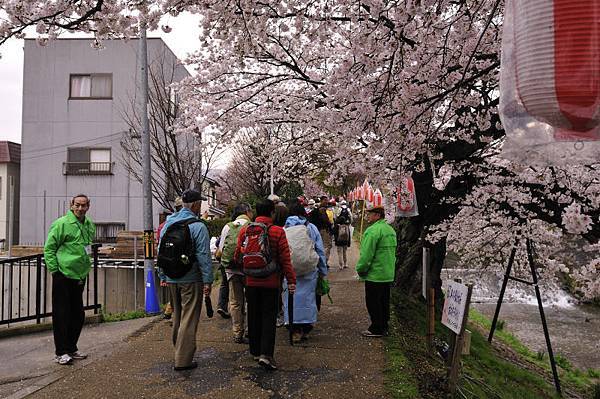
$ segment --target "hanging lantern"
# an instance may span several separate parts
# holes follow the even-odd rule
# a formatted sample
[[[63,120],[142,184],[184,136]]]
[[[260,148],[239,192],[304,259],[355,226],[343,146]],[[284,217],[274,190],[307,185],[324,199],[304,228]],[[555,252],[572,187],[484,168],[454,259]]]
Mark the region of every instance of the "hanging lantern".
[[[371,203],[375,202],[374,201],[374,192],[372,186],[369,184],[367,189],[366,200]]]
[[[383,206],[383,196],[380,190],[378,188],[373,194],[373,206]]]
[[[404,217],[410,217],[418,215],[418,210],[415,190],[414,183],[412,177],[407,177],[402,179],[400,186],[397,189],[397,216]]]
[[[501,118],[507,134],[505,153],[511,154],[526,153],[521,158],[525,161],[532,151],[546,158],[546,163],[573,163],[589,158],[596,160],[599,153],[597,143],[588,143],[600,140],[600,3],[596,0],[508,0],[506,4],[502,53],[501,80]],[[576,157],[563,153],[566,148]],[[552,157],[561,159],[557,162],[552,162]],[[570,142],[570,146],[564,146],[564,142]]]

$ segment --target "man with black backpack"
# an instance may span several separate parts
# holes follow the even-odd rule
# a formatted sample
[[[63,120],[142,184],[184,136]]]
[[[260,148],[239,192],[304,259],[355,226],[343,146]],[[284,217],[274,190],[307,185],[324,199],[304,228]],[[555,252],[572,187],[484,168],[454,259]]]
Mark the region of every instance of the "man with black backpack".
[[[175,347],[175,362],[174,369],[178,371],[196,368],[197,364],[193,359],[196,348],[196,334],[199,321],[203,296],[210,296],[213,277],[210,249],[210,239],[207,227],[197,216],[201,209],[202,196],[197,190],[186,190],[182,195],[183,207],[180,211],[169,216],[161,232],[158,254],[158,263],[161,279],[165,281],[168,285],[173,307],[173,325],[172,340]]]
[[[286,277],[290,294],[294,293],[296,289],[296,275],[292,266],[289,248],[284,229],[273,224],[273,217],[276,205],[270,200],[259,200],[256,205],[256,218],[254,222],[244,225],[239,234],[234,259],[242,265],[242,270],[246,277],[246,294],[250,353],[261,366],[268,370],[277,370],[273,357],[274,352],[278,306],[280,293],[281,273]]]
[[[244,338],[244,330],[245,320],[244,309],[245,305],[244,290],[244,275],[240,264],[234,261],[234,256],[239,233],[242,227],[251,221],[252,215],[252,208],[246,203],[240,203],[234,208],[231,221],[224,226],[221,233],[219,246],[216,255],[225,271],[226,282],[228,287],[230,313],[232,320],[232,327],[235,343],[243,344],[248,342]]]

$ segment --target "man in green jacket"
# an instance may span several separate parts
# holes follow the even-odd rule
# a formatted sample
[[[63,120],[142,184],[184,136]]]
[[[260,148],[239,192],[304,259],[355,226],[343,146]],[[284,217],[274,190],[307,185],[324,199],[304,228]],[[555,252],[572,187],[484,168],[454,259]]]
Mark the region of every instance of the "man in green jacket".
[[[365,295],[367,308],[371,321],[370,327],[361,334],[366,337],[381,337],[388,334],[388,326],[390,311],[390,286],[394,279],[397,241],[395,230],[385,222],[385,212],[383,207],[374,207],[367,210],[367,216],[370,226],[365,232],[361,242],[360,256],[356,266],[357,273],[361,280],[365,281]]]
[[[55,361],[62,365],[70,364],[75,359],[84,359],[88,356],[78,351],[77,344],[83,325],[85,316],[82,296],[86,279],[91,267],[90,256],[92,252],[91,245],[95,235],[95,226],[91,220],[86,214],[90,206],[90,199],[85,194],[79,194],[71,199],[71,208],[66,215],[54,221],[50,228],[44,250],[45,263],[48,270],[52,275],[52,313],[55,350]]]

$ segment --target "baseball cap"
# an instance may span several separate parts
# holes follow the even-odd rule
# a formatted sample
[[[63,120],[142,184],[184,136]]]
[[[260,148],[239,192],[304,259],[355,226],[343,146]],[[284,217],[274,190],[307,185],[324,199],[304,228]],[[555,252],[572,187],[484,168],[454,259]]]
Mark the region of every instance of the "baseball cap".
[[[191,189],[187,189],[189,190],[184,191],[181,197],[183,203],[191,203],[202,200],[206,198],[201,195],[201,193],[196,190]]]
[[[267,198],[267,199],[272,201],[276,204],[281,201],[280,197],[275,194],[270,194]]]
[[[383,206],[372,206],[374,207],[369,207],[367,210],[367,212],[377,213],[381,215],[381,216],[385,216],[385,210]]]

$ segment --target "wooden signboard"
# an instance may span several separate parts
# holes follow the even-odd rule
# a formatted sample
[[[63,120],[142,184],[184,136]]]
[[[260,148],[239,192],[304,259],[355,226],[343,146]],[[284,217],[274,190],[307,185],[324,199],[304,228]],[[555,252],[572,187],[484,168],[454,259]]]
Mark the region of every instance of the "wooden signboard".
[[[463,319],[465,315],[465,309],[467,305],[468,287],[460,283],[454,282],[449,282],[446,294],[442,316],[442,323],[455,333],[460,335],[463,324]]]

